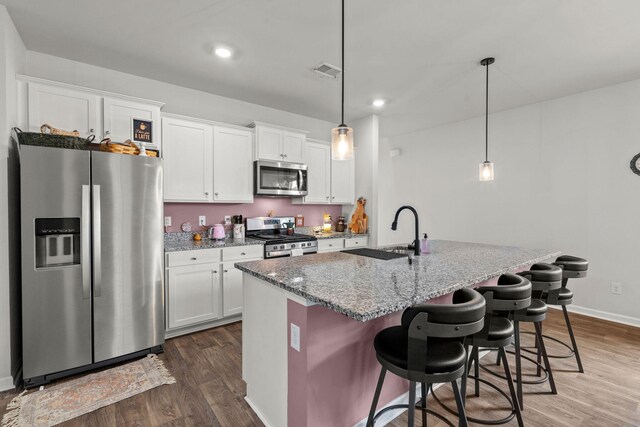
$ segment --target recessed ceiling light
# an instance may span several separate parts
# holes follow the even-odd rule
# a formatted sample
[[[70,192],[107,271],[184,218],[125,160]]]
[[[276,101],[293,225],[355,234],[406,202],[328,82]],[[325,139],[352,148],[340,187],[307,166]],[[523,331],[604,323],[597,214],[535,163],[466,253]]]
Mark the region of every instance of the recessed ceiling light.
[[[383,99],[375,99],[372,103],[373,106],[376,107],[380,107],[384,106],[386,101]]]
[[[214,52],[218,57],[223,58],[229,58],[231,57],[233,53],[231,49],[226,47],[217,47]]]

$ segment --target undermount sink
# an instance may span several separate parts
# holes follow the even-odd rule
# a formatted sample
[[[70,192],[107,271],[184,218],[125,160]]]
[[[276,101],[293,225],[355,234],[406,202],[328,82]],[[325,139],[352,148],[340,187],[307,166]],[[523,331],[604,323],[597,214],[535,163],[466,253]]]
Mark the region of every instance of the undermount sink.
[[[409,249],[405,246],[395,246],[391,247],[384,247],[379,249],[388,252],[402,254],[410,256],[415,254],[413,249]]]

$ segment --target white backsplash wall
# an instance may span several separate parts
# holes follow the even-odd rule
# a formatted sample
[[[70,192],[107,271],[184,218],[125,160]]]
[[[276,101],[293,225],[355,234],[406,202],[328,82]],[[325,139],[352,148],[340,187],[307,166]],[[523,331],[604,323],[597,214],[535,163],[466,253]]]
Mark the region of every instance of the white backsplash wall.
[[[378,237],[381,244],[411,241],[413,234],[413,219],[407,212],[401,215],[398,232],[392,232],[384,218],[393,218],[394,211],[403,204],[413,204],[420,212],[421,230],[428,231],[431,238],[471,241],[561,250],[565,253],[587,258],[590,262],[589,277],[581,280],[570,280],[569,286],[574,290],[574,305],[584,307],[586,312],[640,324],[640,276],[638,272],[640,244],[640,178],[629,169],[630,159],[640,151],[640,80],[634,81],[494,114],[489,117],[489,159],[495,163],[495,182],[478,182],[478,166],[484,159],[484,117],[381,140],[380,156],[379,215]],[[609,292],[612,280],[623,284],[623,295],[614,295]],[[399,148],[403,151],[399,157],[389,158],[389,149]]]

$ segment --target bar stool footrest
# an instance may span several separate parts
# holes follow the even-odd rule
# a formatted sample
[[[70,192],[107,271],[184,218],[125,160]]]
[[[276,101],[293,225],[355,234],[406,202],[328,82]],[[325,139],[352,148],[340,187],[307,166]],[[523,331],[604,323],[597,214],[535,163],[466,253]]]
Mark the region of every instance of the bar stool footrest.
[[[531,384],[529,385],[541,384],[547,381],[549,377],[546,367],[542,364],[533,359],[521,354],[521,358],[526,360],[541,368],[544,373],[544,376],[535,380],[522,380],[522,384]],[[481,369],[490,374],[496,377],[506,380],[506,376],[490,369],[484,364],[480,363],[479,365]],[[512,350],[504,350],[511,355],[516,353]],[[517,383],[517,379],[515,377],[513,381]]]
[[[478,381],[492,388],[503,396],[509,403],[512,409],[511,414],[501,419],[495,420],[480,419],[470,416],[467,412],[467,421],[485,425],[499,425],[509,423],[516,415],[516,410],[511,399],[504,391],[494,384],[482,378],[478,378]],[[431,387],[431,394],[436,402],[444,409],[451,414],[458,416],[458,412],[445,405],[437,396]],[[475,381],[476,377],[471,374],[466,377]]]
[[[546,354],[548,358],[557,358],[561,359],[574,357],[575,353],[572,347],[568,345],[568,344],[557,338],[543,334],[543,339],[551,340],[562,345],[568,349],[570,353],[559,355]],[[537,354],[537,349],[536,351],[532,350],[536,347],[524,346],[520,346],[521,350],[531,354]],[[535,335],[535,332],[526,331],[522,331],[521,334],[528,334]]]
[[[442,415],[430,409],[420,407],[420,403],[416,403],[415,408],[416,409],[423,411],[439,419],[451,427],[455,427],[455,425],[450,421]],[[375,414],[373,418],[373,423],[374,425],[379,416],[386,412],[390,410],[401,409],[405,409],[409,410],[409,404],[397,404],[384,408]]]

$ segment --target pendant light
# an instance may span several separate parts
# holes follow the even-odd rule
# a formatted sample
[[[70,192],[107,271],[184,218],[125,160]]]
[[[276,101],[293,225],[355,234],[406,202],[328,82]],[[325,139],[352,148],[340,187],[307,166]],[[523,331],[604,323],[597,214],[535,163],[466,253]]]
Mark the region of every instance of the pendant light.
[[[489,65],[494,63],[495,59],[491,57],[482,60],[480,64],[486,67],[486,79],[485,116],[485,161],[479,165],[479,181],[494,181],[494,164],[488,160],[488,105],[489,83]]]
[[[344,11],[345,0],[342,0],[342,38],[341,53],[342,57],[341,96],[341,124],[337,127],[332,129],[332,142],[331,151],[333,160],[348,160],[353,158],[353,129],[344,124],[344,83],[345,79],[344,66],[344,44],[345,22],[345,15]]]

